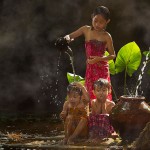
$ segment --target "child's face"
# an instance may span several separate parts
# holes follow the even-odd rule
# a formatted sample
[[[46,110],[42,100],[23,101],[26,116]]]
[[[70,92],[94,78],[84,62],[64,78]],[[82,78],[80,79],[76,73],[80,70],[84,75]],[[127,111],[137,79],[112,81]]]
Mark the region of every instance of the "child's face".
[[[80,93],[74,92],[72,92],[68,94],[68,98],[69,102],[74,103],[79,102],[81,98],[82,97],[78,94]]]
[[[106,20],[102,15],[98,14],[99,15],[95,15],[92,19],[92,23],[93,27],[96,31],[101,31],[101,30],[105,29],[105,28],[107,24],[110,20]]]
[[[97,99],[97,100],[104,101],[106,100],[109,92],[108,87],[103,86],[101,87],[95,86],[95,88],[94,93]]]

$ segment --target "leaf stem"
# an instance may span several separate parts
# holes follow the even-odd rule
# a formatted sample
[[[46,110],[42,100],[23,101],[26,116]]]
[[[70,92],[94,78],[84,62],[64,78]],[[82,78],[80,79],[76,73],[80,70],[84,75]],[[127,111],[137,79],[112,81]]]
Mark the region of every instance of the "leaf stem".
[[[115,97],[116,103],[118,101],[116,93],[112,85],[111,85],[113,93]]]
[[[127,65],[125,71],[125,72],[124,85],[124,95],[126,95],[126,83],[127,71]]]

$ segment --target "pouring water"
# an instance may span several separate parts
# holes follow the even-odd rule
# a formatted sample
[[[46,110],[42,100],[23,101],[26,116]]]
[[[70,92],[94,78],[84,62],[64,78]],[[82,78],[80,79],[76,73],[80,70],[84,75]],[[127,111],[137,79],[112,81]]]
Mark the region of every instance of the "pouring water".
[[[145,68],[149,60],[150,49],[149,47],[149,52],[147,53],[145,61],[143,62],[143,66],[141,70],[141,73],[139,75],[137,83],[138,83],[136,87],[135,96],[135,97],[138,96],[138,92],[139,88],[140,87],[142,82],[142,78],[144,73]]]

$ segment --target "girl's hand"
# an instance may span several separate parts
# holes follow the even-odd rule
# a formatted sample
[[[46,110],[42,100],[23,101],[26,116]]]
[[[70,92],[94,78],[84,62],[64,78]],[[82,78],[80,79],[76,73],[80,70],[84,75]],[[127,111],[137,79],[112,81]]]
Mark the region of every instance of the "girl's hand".
[[[66,39],[68,43],[69,43],[75,39],[71,39],[69,35],[67,35],[63,37],[65,38],[63,39]]]
[[[87,63],[89,64],[93,64],[98,63],[101,59],[101,57],[97,56],[90,56],[88,60],[87,58]]]

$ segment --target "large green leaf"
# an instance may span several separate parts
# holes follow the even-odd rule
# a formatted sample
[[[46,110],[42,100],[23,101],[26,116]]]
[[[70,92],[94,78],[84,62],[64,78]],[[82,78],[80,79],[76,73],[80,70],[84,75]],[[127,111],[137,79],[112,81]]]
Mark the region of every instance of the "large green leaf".
[[[141,62],[141,53],[140,49],[136,43],[135,42],[131,42],[127,44],[122,47],[119,51],[116,58],[115,64],[116,70],[115,68],[116,72],[117,73],[121,72],[125,70],[128,75],[131,76],[132,76],[132,75],[138,68]]]
[[[75,75],[71,73],[67,72],[67,78],[69,83],[75,82],[75,81],[79,82],[83,84],[85,83],[85,79],[82,77],[78,75]]]
[[[110,74],[115,75],[115,64],[113,60],[110,60],[108,61]],[[109,54],[106,50],[105,52],[105,56],[108,56]]]

